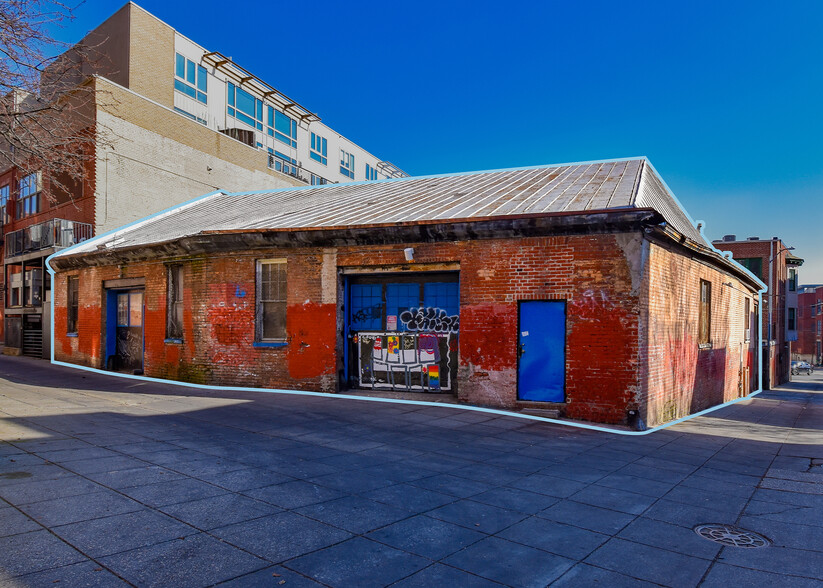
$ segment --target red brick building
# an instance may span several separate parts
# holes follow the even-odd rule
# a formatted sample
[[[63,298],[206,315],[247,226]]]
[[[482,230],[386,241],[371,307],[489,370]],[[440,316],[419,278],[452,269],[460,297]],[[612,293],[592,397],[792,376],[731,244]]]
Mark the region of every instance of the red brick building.
[[[779,238],[765,239],[750,237],[745,240],[737,240],[735,235],[727,235],[722,239],[713,243],[719,250],[731,252],[735,261],[747,268],[768,286],[768,292],[763,294],[762,336],[764,371],[763,375],[764,390],[789,381],[792,344],[798,340],[798,271],[804,260],[791,254],[794,248],[787,245]]]
[[[808,285],[799,287],[798,302],[798,338],[792,349],[792,359],[806,361],[814,365],[823,364],[823,285]]]
[[[461,402],[515,409],[550,408],[572,418],[613,423],[632,422],[636,413],[651,426],[745,395],[757,388],[755,320],[760,283],[709,246],[645,158],[261,192],[211,195],[174,211],[92,240],[55,256],[55,359],[67,362],[200,383],[337,392],[357,389],[452,394]]]

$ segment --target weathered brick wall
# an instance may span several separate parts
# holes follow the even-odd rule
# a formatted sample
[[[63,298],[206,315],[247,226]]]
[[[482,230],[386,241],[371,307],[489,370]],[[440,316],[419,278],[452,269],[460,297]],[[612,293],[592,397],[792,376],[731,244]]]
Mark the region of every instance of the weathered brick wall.
[[[166,306],[166,265],[156,262],[83,270],[81,278],[81,303],[79,337],[65,336],[65,273],[56,278],[56,347],[58,359],[101,367],[105,364],[103,279],[144,276],[146,282],[145,311],[145,371],[146,375],[225,385],[279,387],[328,391],[336,391],[343,343],[340,328],[337,269],[405,264],[402,245],[390,246],[364,246],[325,250],[304,248],[185,259],[184,264],[184,342],[165,342]],[[639,388],[638,311],[642,239],[631,235],[581,236],[415,244],[415,268],[432,268],[444,263],[459,264],[461,284],[460,364],[458,386],[460,399],[471,403],[507,407],[518,406],[516,385],[518,300],[567,300],[567,337],[566,412],[570,417],[612,422],[624,421],[627,408],[636,408]],[[286,258],[288,266],[287,346],[278,348],[254,347],[255,259]]]
[[[786,261],[789,255],[788,246],[779,239],[769,239],[767,240],[751,240],[731,242],[714,242],[715,246],[722,251],[731,251],[735,259],[760,257],[762,261],[762,271],[761,280],[768,285],[769,291],[763,294],[762,334],[764,340],[768,339],[770,318],[769,313],[769,300],[772,304],[771,322],[772,326],[772,338],[777,344],[763,349],[771,349],[776,355],[775,359],[767,361],[769,378],[772,387],[788,381],[790,361],[786,337],[787,321],[787,291],[788,269]],[[770,278],[770,259],[772,261]]]
[[[697,260],[652,243],[649,251],[647,293],[643,297],[643,316],[647,326],[648,343],[643,361],[645,375],[644,390],[646,409],[645,420],[651,426],[684,416],[749,393],[754,389],[757,376],[757,338],[754,311],[757,298],[737,280]],[[701,279],[711,282],[711,299],[710,348],[701,349],[698,340]],[[747,296],[750,300],[750,314],[748,322],[752,330],[750,341],[743,340],[746,324],[744,300]],[[749,368],[750,384],[747,390],[742,390],[741,378],[745,368]]]
[[[54,354],[56,360],[70,362],[97,368],[105,368],[105,295],[102,284],[104,280],[115,279],[121,276],[117,267],[108,266],[56,273],[52,285],[52,295],[54,299]],[[77,331],[77,337],[67,336],[67,280],[69,276],[79,276],[78,287],[79,301]]]

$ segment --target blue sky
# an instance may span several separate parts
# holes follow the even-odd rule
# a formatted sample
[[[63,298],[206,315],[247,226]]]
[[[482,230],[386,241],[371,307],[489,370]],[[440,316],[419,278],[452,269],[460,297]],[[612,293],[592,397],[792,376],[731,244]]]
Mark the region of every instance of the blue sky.
[[[725,234],[783,238],[806,262],[800,273],[802,283],[823,283],[823,50],[823,3],[819,2],[600,2],[293,2],[200,2],[144,0],[137,3],[204,47],[221,52],[320,115],[327,124],[383,159],[388,159],[412,175],[488,169],[646,155],[694,219],[705,220],[707,237],[715,239]],[[74,43],[124,3],[88,0],[76,10],[76,20],[57,33],[61,39]]]

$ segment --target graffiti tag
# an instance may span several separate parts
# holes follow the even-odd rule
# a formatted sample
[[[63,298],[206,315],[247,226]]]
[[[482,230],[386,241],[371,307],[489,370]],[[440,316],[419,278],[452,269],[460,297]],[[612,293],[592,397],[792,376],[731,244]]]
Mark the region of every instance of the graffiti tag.
[[[375,319],[381,318],[382,314],[382,309],[381,305],[375,305],[375,306],[363,308],[352,315],[352,323],[360,323]]]
[[[459,315],[447,315],[446,310],[433,307],[421,307],[416,309],[410,309],[405,311],[400,314],[399,318],[402,324],[410,331],[424,331],[440,333],[457,333],[459,330]]]

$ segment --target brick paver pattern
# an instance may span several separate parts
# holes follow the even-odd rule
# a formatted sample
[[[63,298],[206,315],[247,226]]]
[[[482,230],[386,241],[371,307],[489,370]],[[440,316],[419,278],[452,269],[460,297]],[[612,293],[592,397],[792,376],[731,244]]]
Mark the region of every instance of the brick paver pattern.
[[[630,437],[457,409],[254,392],[212,391],[125,379],[61,367],[26,358],[0,357],[0,585],[5,586],[423,586],[730,586],[823,586],[823,423],[823,373],[796,377],[793,383],[648,436]],[[699,537],[692,529],[702,523],[732,524],[764,535],[773,545],[757,549],[726,547]]]

